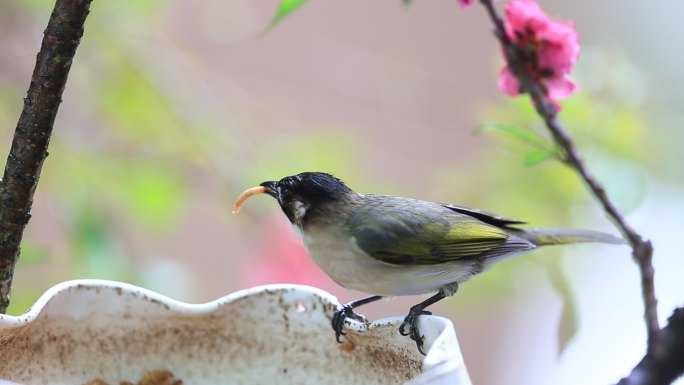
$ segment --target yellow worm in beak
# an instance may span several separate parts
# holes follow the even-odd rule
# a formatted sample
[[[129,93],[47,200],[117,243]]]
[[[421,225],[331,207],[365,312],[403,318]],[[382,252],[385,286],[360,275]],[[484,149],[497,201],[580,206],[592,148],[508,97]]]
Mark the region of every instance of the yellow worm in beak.
[[[248,199],[253,196],[264,193],[270,189],[264,186],[259,186],[257,187],[250,188],[246,190],[238,197],[233,206],[232,213],[234,214],[238,214],[240,210],[246,201]]]

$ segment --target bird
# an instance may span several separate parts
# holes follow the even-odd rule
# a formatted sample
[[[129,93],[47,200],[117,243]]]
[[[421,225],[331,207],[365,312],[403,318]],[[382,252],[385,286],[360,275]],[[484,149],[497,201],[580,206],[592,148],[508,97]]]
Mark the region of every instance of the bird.
[[[418,327],[419,316],[433,314],[425,308],[456,293],[460,284],[482,272],[491,265],[506,258],[530,251],[540,246],[593,242],[616,244],[625,243],[621,238],[595,231],[566,229],[520,229],[525,222],[506,218],[496,214],[463,206],[387,195],[357,193],[335,176],[322,172],[304,172],[275,181],[265,181],[258,186],[245,190],[234,203],[233,213],[237,214],[247,199],[263,193],[274,198],[299,235],[308,254],[327,275],[340,286],[373,295],[346,304],[338,308],[332,316],[331,324],[337,341],[344,335],[344,322],[348,318],[366,322],[364,317],[354,312],[357,307],[388,297],[433,294],[425,300],[411,307],[398,330],[401,335],[408,336],[415,342],[420,353],[424,354],[424,338]]]

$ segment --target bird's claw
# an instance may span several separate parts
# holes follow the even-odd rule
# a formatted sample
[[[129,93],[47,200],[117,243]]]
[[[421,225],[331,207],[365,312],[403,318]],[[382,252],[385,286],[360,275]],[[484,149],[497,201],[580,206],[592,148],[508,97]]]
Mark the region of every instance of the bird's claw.
[[[421,354],[426,355],[423,349],[423,342],[424,336],[420,334],[417,323],[420,315],[431,315],[432,313],[423,309],[422,307],[412,307],[402,323],[399,328],[399,333],[404,336],[410,336],[411,340],[415,341],[418,349]],[[408,333],[406,329],[408,325]]]
[[[353,307],[349,305],[343,305],[337,310],[335,312],[332,317],[332,327],[335,332],[336,339],[338,343],[342,343],[339,337],[347,334],[343,331],[345,319],[349,318],[367,324],[368,320],[362,315],[358,314],[353,311]]]

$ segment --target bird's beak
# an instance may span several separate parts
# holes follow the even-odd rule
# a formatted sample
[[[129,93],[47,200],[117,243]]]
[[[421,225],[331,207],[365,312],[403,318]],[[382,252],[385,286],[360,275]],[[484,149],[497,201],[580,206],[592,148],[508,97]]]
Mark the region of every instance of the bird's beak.
[[[276,199],[278,199],[279,195],[279,191],[278,182],[276,181],[267,181],[260,184],[260,187],[263,187],[267,189],[263,192],[271,196]]]
[[[277,199],[278,199],[279,193],[277,182],[272,182],[270,181],[261,183],[260,186],[251,188],[246,190],[238,197],[233,206],[232,214],[237,214],[240,210],[246,200],[253,196],[260,194],[265,193]]]

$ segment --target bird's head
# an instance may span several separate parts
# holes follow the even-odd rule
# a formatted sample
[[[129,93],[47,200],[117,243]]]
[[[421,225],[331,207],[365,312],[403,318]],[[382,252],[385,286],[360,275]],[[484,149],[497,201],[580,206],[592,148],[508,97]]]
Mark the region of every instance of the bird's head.
[[[276,199],[289,220],[294,224],[301,226],[308,214],[329,203],[345,200],[354,193],[343,182],[330,174],[318,172],[305,172],[293,176],[289,176],[277,181],[268,181],[261,183],[259,187],[248,190],[237,200],[233,211],[237,212],[246,199],[254,194],[265,193]]]

